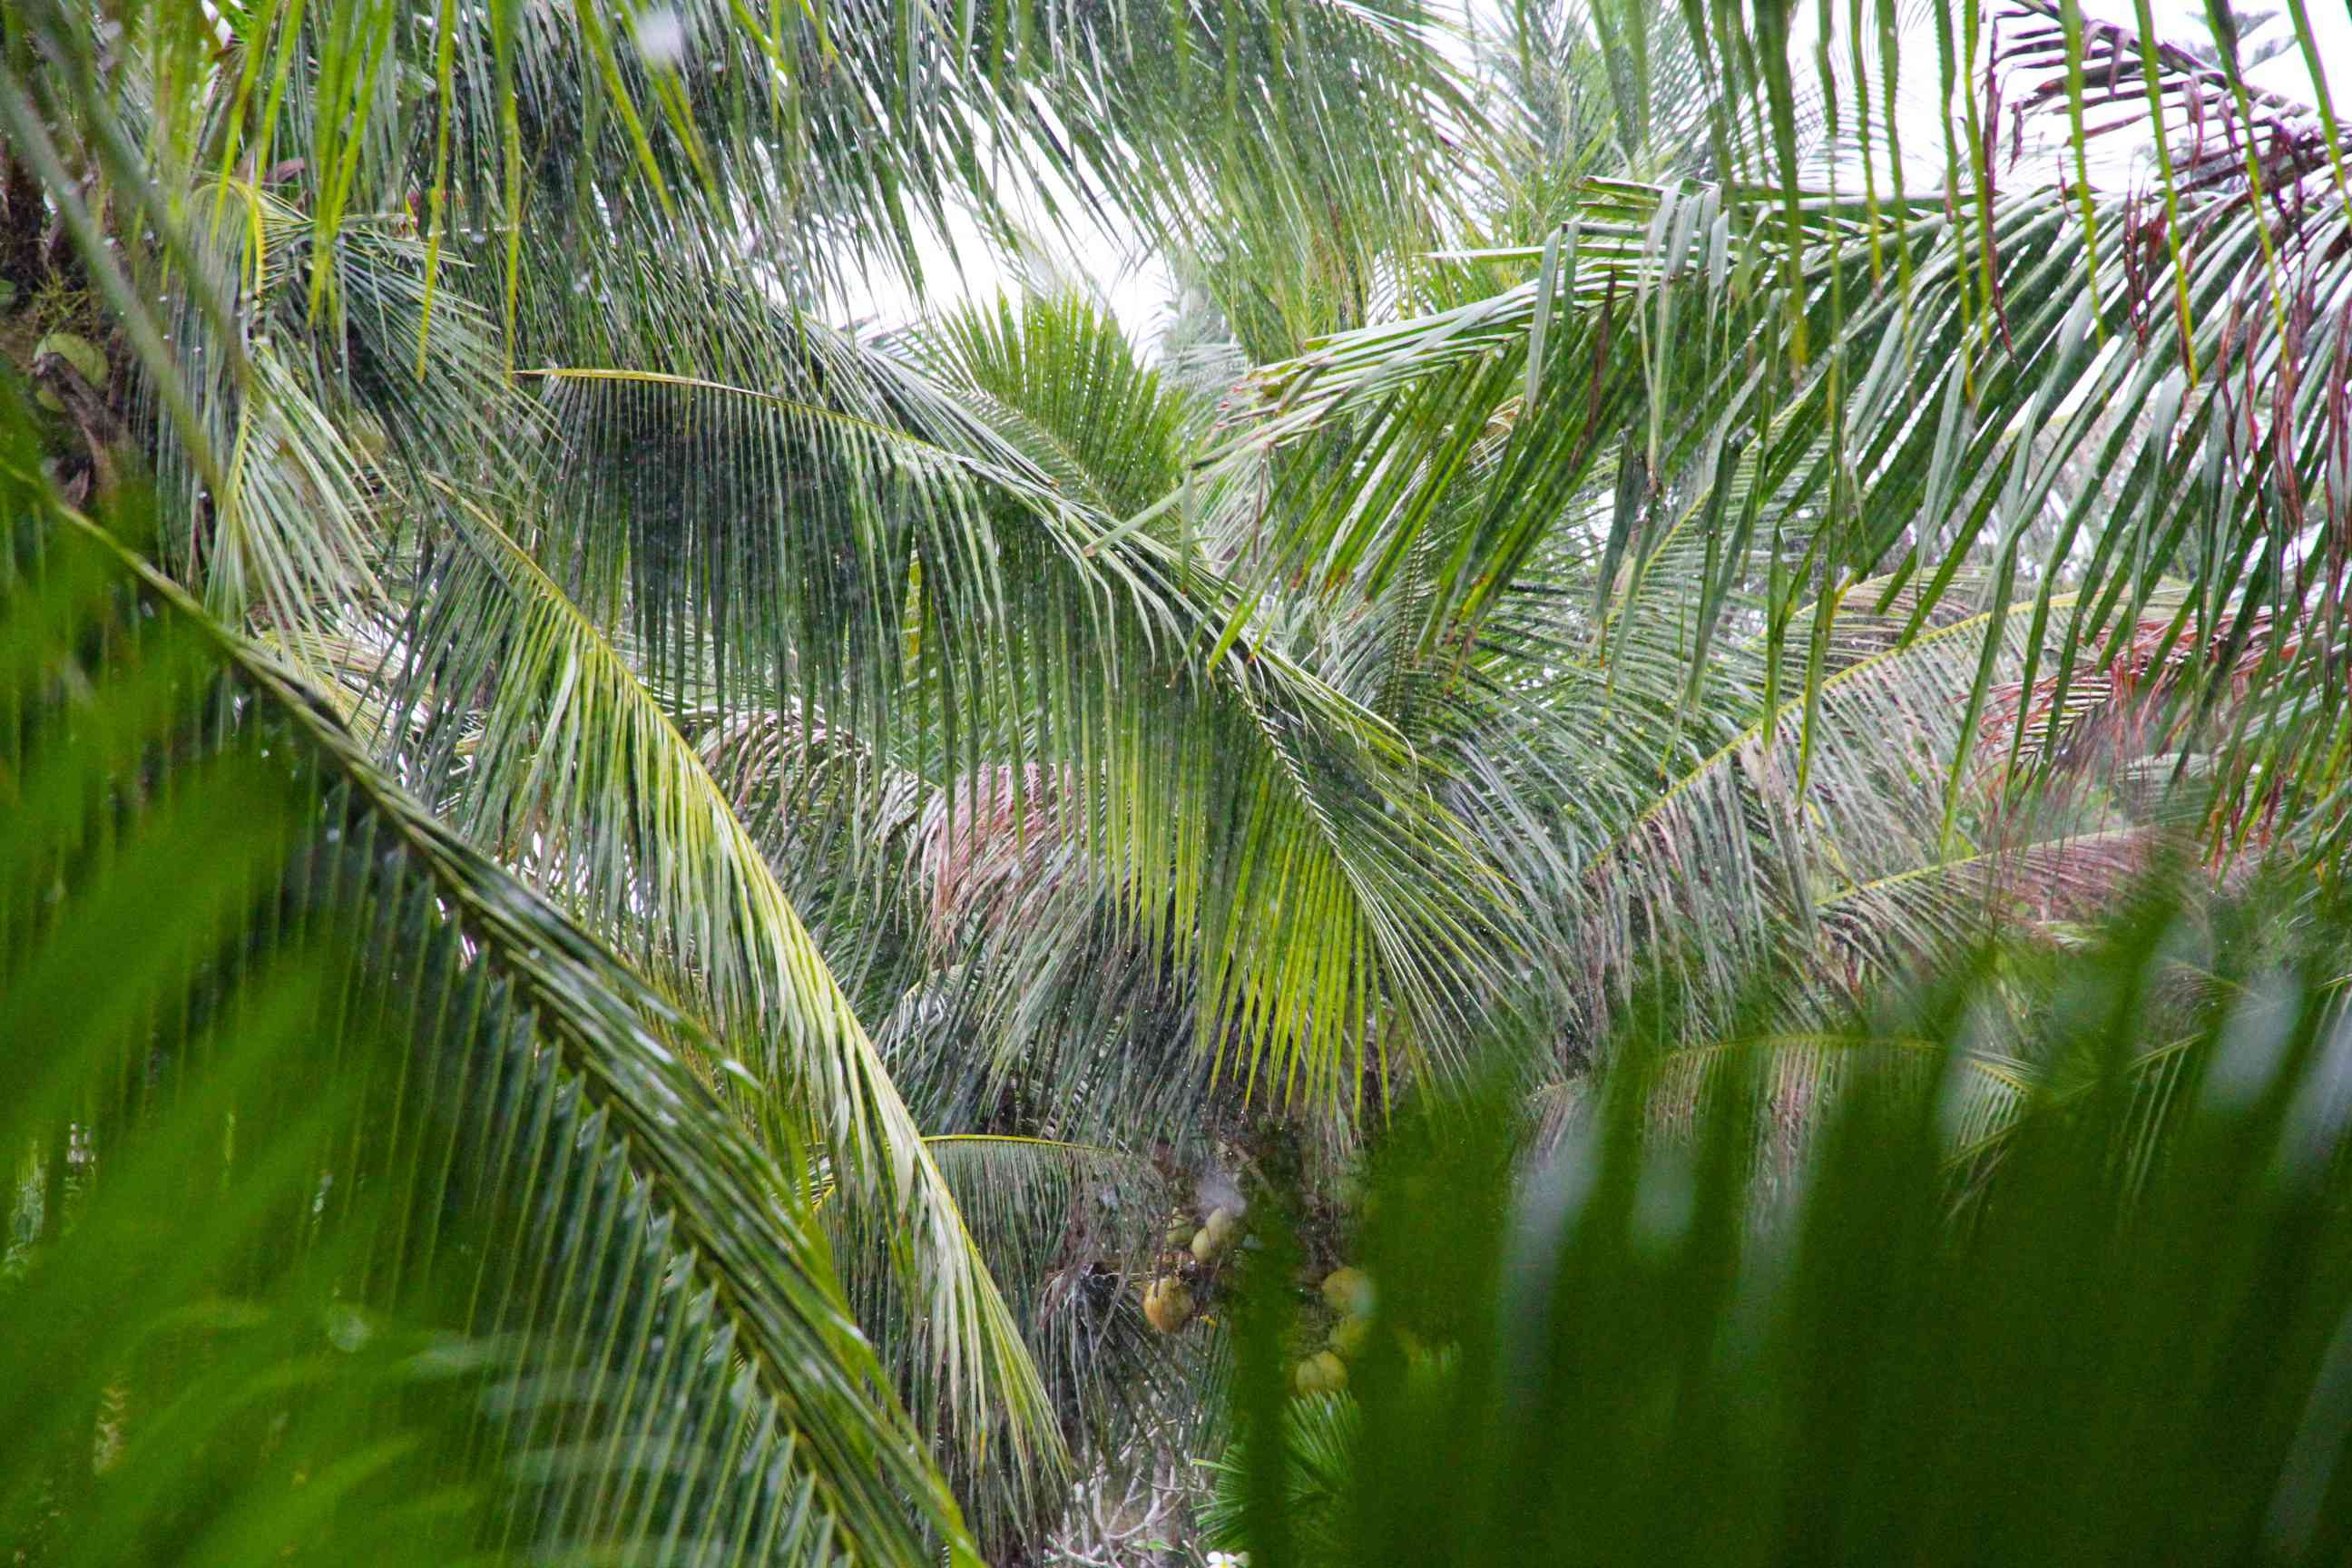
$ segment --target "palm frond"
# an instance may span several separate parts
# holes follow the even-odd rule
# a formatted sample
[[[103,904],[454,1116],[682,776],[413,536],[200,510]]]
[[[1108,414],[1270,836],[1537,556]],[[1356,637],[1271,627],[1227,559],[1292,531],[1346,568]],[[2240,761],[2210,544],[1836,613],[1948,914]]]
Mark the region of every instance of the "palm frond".
[[[1150,1443],[1156,1426],[1201,1409],[1196,1341],[1171,1339],[1149,1330],[1138,1305],[1171,1205],[1166,1182],[1150,1162],[1100,1146],[1017,1134],[933,1134],[925,1144],[954,1194],[993,1277],[1006,1283],[1009,1302],[1048,1390],[1052,1410],[1072,1449],[1098,1464]],[[886,1360],[916,1369],[908,1397],[918,1410],[943,1396],[938,1379],[898,1345],[910,1315],[890,1304],[900,1293],[887,1261],[892,1238],[844,1205],[827,1203],[821,1211],[830,1222],[848,1294],[866,1319],[890,1326],[879,1347]],[[987,1458],[958,1451],[949,1468],[983,1550],[1001,1553],[1035,1538],[1068,1507],[1067,1487],[984,1485],[971,1470]]]
[[[331,1267],[342,1312],[378,1310],[480,1341],[492,1354],[467,1441],[423,1462],[454,1484],[490,1486],[494,1534],[520,1550],[796,1560],[823,1542],[860,1561],[914,1563],[965,1540],[960,1518],[845,1307],[822,1234],[671,1043],[703,1051],[695,1026],[553,910],[448,832],[373,769],[310,694],[107,537],[17,478],[9,480],[9,770],[26,795],[7,830],[11,1016],[62,1048],[9,1059],[9,1146],[78,1152],[43,1176],[103,1191],[120,1165],[130,1194],[202,1184],[219,1217],[180,1249],[146,1223],[78,1238],[72,1210],[45,1209],[26,1280],[6,1288],[13,1351],[83,1320],[42,1321],[41,1304],[93,1279],[53,1273],[42,1244],[64,1234],[55,1266],[142,1269],[163,1311],[247,1282],[264,1294]],[[10,1355],[10,1375],[44,1377],[67,1404],[118,1370],[69,1354],[24,1363]],[[135,976],[96,1011],[83,1004],[104,950],[134,936]],[[151,1467],[179,1432],[168,1402],[126,1425]],[[267,1470],[237,1479],[260,1530],[304,1530],[266,1489]],[[167,1370],[128,1385],[132,1401],[179,1397]],[[15,1472],[8,1507],[40,1510],[35,1474]],[[164,895],[192,867],[202,897]],[[219,845],[216,880],[199,850]]]
[[[419,750],[446,752],[458,769],[450,816],[461,831],[526,869],[534,883],[579,908],[605,939],[639,962],[709,1026],[738,1078],[756,1087],[757,1117],[782,1131],[776,1149],[818,1144],[859,1207],[895,1236],[926,1358],[943,1368],[957,1438],[986,1453],[992,1432],[1008,1432],[1012,1464],[1053,1473],[1063,1458],[1042,1391],[1005,1307],[890,1076],[765,857],[691,745],[623,656],[485,510],[453,498],[457,548],[468,553],[449,566],[435,616],[408,635],[412,671],[383,688],[399,711],[427,691],[488,692],[486,702],[446,708]]]

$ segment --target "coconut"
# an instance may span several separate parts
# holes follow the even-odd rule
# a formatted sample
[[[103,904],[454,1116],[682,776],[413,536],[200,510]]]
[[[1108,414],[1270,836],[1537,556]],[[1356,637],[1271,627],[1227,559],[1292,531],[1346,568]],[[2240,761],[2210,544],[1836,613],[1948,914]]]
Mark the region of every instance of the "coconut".
[[[1180,1332],[1188,1323],[1193,1314],[1194,1304],[1190,1291],[1181,1280],[1171,1277],[1162,1277],[1152,1281],[1145,1292],[1143,1309],[1147,1321],[1158,1331],[1167,1333]]]
[[[1359,1317],[1370,1315],[1373,1302],[1373,1288],[1370,1279],[1361,1271],[1351,1267],[1343,1267],[1332,1271],[1322,1282],[1321,1292],[1332,1310],[1344,1315]]]
[[[1301,1395],[1340,1392],[1347,1386],[1348,1373],[1344,1363],[1330,1351],[1323,1351],[1303,1359],[1294,1369],[1292,1379],[1294,1389]]]

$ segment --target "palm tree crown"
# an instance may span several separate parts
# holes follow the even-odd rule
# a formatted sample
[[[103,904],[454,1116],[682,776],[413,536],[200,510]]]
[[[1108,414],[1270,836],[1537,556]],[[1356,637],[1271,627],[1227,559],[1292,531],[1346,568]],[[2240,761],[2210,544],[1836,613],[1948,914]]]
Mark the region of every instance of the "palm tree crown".
[[[1888,1061],[1937,1061],[1952,1169],[1988,1173],[2081,1085],[2032,972],[2149,887],[2203,911],[2264,887],[2310,973],[2346,842],[2345,540],[2352,508],[2352,190],[2315,18],[2210,6],[2195,38],[2059,0],[1855,5],[1538,0],[1444,15],[1414,0],[1008,4],[264,0],[216,6],[22,0],[0,25],[0,342],[10,356],[0,683],[9,694],[8,1016],[58,1047],[5,1069],[21,1189],[4,1319],[45,1324],[0,1374],[61,1410],[56,1444],[0,1470],[0,1510],[59,1558],[134,1540],[324,1539],[395,1497],[436,1521],[401,1549],[739,1559],[1135,1553],[1211,1486],[1195,1465],[1283,1332],[1241,1289],[1277,1256],[1319,1278],[1371,1241],[1356,1163],[1467,1108],[1495,1118],[1494,1164],[1580,1158],[1608,1106],[1644,1137],[1704,1142],[1728,1082],[1759,1083],[1778,1141],[1738,1156],[1789,1175]],[[295,1468],[341,1477],[308,1525],[173,1474],[170,1454],[277,1442],[234,1391],[358,1313],[405,1421],[313,1391]],[[941,304],[952,235],[1052,278],[1078,233],[1114,235],[1173,285],[1154,342],[1077,291]],[[104,1306],[176,1180],[236,1195],[195,1233],[152,1322]],[[2106,1064],[2129,1105],[2170,1106],[2184,1052],[2155,1044]],[[78,1457],[98,1431],[152,1482],[96,1490]],[[197,1308],[245,1325],[236,1353],[173,1350]],[[73,975],[122,963],[126,1001],[77,1013]],[[1924,984],[1966,958],[1979,985],[1924,1023]],[[106,1356],[53,1365],[66,1324],[103,1324]],[[844,324],[882,289],[915,301],[906,325]],[[1309,1437],[1343,1473],[1364,1439],[1344,1422]],[[156,896],[175,857],[201,872],[184,911]]]

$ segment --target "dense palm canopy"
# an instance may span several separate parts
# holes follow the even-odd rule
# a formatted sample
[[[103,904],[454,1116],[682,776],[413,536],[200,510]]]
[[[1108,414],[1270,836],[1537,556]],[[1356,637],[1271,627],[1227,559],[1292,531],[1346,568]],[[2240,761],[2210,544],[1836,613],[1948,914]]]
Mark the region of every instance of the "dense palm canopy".
[[[1592,1168],[1605,1114],[1670,1149],[1718,1134],[1776,1201],[1855,1081],[1940,1084],[1921,1201],[1948,1219],[2085,1090],[2045,963],[2138,896],[2200,920],[2259,885],[2273,908],[2207,957],[2131,950],[2126,990],[2252,971],[2274,942],[2332,999],[2351,731],[2341,643],[2352,491],[2352,191],[2314,17],[2206,7],[2191,37],[2060,0],[1818,5],[1544,0],[1443,14],[1412,0],[972,5],[295,0],[215,5],[11,0],[0,77],[7,367],[4,1010],[26,1051],[0,1063],[15,1198],[0,1385],[59,1412],[51,1443],[0,1467],[0,1520],[61,1560],[137,1539],[324,1543],[637,1558],[1143,1560],[1191,1528],[1229,1384],[1251,1446],[1280,1315],[1234,1313],[1271,1258],[1319,1276],[1358,1247],[1360,1161],[1475,1113],[1465,1205],[1513,1202],[1496,1170]],[[2136,1167],[2205,1134],[2162,1113],[2224,1023],[2132,1005],[2102,1039]],[[302,1408],[315,1513],[201,1469],[278,1443],[273,1367]],[[1069,279],[1108,242],[1171,287],[1156,338]],[[152,1214],[221,1191],[144,1316],[108,1304],[157,1246]],[[318,1368],[330,1346],[383,1399],[349,1401]],[[2308,100],[2253,84],[2261,61],[2301,62]],[[1264,1513],[1226,1498],[1221,1527],[1264,1544]],[[75,977],[121,973],[121,999],[89,1012]],[[971,298],[974,257],[1027,286]]]

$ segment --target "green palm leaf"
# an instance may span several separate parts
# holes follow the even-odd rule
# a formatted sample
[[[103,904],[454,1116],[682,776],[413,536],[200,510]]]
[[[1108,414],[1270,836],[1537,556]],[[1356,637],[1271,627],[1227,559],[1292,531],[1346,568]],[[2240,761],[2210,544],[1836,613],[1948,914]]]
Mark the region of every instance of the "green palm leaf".
[[[106,1191],[118,1138],[131,1192],[167,1194],[211,1180],[239,1203],[190,1235],[177,1291],[242,1279],[264,1291],[338,1258],[341,1300],[481,1339],[510,1380],[484,1389],[470,1438],[429,1467],[467,1486],[494,1481],[493,1534],[527,1549],[799,1560],[822,1542],[859,1561],[915,1563],[962,1528],[837,1293],[826,1247],[761,1156],[675,1051],[697,1031],[562,918],[438,826],[373,770],[303,689],[85,523],[15,481],[8,499],[20,551],[9,574],[10,768],[26,794],[6,836],[12,886],[50,904],[9,901],[12,1017],[68,1047],[10,1059],[10,1146],[47,1150],[69,1116],[94,1153],[73,1180]],[[11,1376],[82,1387],[76,1357],[43,1370],[41,1306],[92,1281],[52,1271],[43,1248],[64,1225],[57,1268],[120,1268],[156,1241],[144,1231],[79,1238],[68,1211],[44,1210],[28,1275],[7,1288]],[[140,938],[141,976],[95,1012],[75,1002],[98,944]],[[159,879],[209,835],[221,846],[218,884],[198,900],[158,899]],[[230,1215],[272,1216],[293,1272],[236,1262],[257,1236]],[[38,1509],[35,1473],[16,1470],[1,1489],[12,1510]],[[186,1159],[191,1136],[226,1152],[212,1178]],[[225,791],[236,786],[254,803],[242,827]],[[174,1392],[167,1380],[133,1386],[135,1399]],[[159,1095],[148,1073],[185,1086]]]
[[[919,1363],[936,1363],[949,1390],[947,1432],[983,1455],[994,1432],[1009,1432],[1011,1463],[1052,1473],[1062,1461],[1060,1438],[1013,1323],[891,1078],[761,852],[692,746],[618,651],[485,510],[456,499],[449,510],[467,558],[452,567],[437,609],[463,632],[426,622],[410,645],[433,689],[491,692],[486,707],[451,710],[421,748],[463,753],[452,820],[475,839],[527,868],[534,881],[577,902],[596,926],[709,1025],[755,1116],[782,1131],[772,1147],[794,1150],[814,1140],[869,1222],[888,1231],[909,1292],[908,1322],[920,1324]],[[409,710],[422,688],[414,679],[386,684],[390,711]]]

